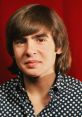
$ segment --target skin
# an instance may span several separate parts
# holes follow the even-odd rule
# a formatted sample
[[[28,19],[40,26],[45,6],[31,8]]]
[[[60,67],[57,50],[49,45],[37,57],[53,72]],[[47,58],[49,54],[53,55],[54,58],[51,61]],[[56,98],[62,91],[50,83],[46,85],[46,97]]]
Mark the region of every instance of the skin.
[[[13,41],[13,46],[14,56],[17,64],[20,69],[23,73],[24,74],[24,78],[25,88],[32,103],[34,107],[35,113],[38,114],[44,107],[44,105],[49,103],[50,99],[48,92],[56,77],[55,70],[54,65],[55,67],[56,54],[60,54],[61,53],[61,49],[60,48],[55,51],[55,45],[52,37],[50,32],[44,29],[41,29],[40,31],[34,34],[28,36],[24,36],[22,40],[22,42],[20,39],[14,42]]]
[[[24,74],[34,77],[42,77],[49,74],[54,72],[54,68],[56,56],[56,54],[59,54],[57,50],[55,53],[55,45],[51,35],[50,32],[43,30],[41,30],[41,31],[32,35],[23,37],[22,40],[20,39],[14,42],[13,43],[13,47],[15,59],[18,66]]]

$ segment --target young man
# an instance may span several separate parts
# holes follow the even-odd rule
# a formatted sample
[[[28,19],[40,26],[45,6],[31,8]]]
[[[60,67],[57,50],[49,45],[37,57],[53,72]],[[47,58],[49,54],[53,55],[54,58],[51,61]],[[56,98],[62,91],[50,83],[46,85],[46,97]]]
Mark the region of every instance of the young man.
[[[67,33],[64,25],[61,19],[57,14],[56,12],[49,8],[48,7],[37,4],[33,4],[24,7],[16,11],[14,14],[10,19],[7,26],[7,49],[13,60],[13,64],[10,70],[14,73],[18,74],[17,75],[17,78],[12,79],[6,83],[1,85],[0,88],[0,116],[3,117],[36,117],[34,116],[43,117],[81,117],[81,92],[80,90],[81,86],[81,82],[69,76],[66,76],[66,73],[71,64],[71,58],[68,39]]]

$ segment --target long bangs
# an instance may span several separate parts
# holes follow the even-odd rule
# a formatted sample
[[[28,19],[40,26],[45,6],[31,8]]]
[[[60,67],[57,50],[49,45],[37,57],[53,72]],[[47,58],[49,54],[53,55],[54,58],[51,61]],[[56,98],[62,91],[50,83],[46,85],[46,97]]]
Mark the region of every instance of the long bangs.
[[[19,37],[31,35],[38,32],[39,31],[43,28],[48,29],[46,30],[51,31],[52,25],[52,21],[49,21],[52,19],[48,19],[48,20],[44,18],[36,17],[31,17],[27,16],[26,18],[26,16],[24,17],[19,20],[19,17],[16,21],[15,19],[16,23],[15,21],[14,24],[12,26],[12,32],[10,33],[11,35],[11,40],[13,38],[14,41],[16,38],[21,38]]]

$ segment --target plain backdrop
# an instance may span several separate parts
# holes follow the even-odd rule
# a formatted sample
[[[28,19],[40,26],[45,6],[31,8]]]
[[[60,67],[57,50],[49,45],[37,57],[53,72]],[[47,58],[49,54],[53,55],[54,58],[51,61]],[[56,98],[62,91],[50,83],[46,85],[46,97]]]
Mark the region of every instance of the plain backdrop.
[[[6,30],[6,25],[9,18],[15,11],[17,9],[21,7],[22,6],[27,5],[31,3],[39,3],[50,7],[51,8],[55,9],[56,11],[64,21],[65,24],[67,28],[70,44],[72,55],[72,65],[70,70],[68,74],[75,77],[76,78],[82,81],[82,0],[0,0],[0,83],[2,83],[16,76],[14,75],[12,75],[7,69],[8,66],[12,64],[12,60],[8,53],[7,54],[6,45],[6,34],[5,36]]]

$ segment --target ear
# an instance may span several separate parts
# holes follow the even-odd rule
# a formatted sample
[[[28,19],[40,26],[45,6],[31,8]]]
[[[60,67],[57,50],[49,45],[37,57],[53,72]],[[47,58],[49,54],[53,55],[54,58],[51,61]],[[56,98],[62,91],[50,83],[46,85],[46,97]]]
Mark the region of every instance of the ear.
[[[56,48],[56,54],[61,54],[62,53],[62,49],[60,48]]]

